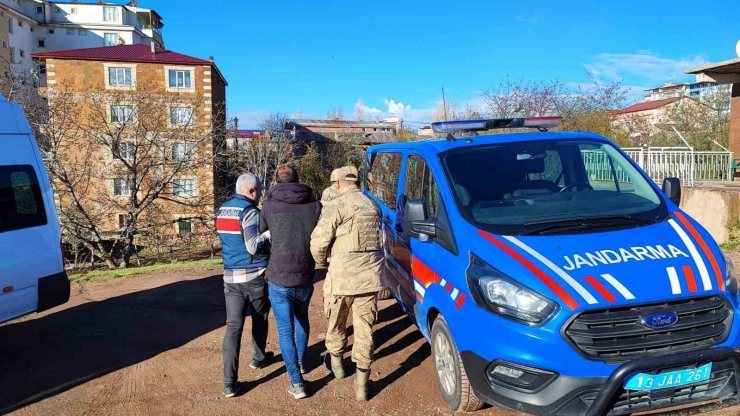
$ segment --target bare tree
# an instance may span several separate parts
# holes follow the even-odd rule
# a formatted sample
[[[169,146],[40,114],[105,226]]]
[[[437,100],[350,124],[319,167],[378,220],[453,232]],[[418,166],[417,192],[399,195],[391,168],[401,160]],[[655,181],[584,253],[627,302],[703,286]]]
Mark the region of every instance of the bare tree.
[[[303,118],[303,114],[300,108],[297,108],[295,113],[294,114],[292,118],[295,119],[301,119]]]
[[[490,89],[482,91],[486,108],[490,115],[496,118],[525,117],[557,115],[560,102],[566,93],[564,85],[560,81],[538,82],[525,80],[513,81],[508,78],[504,81]]]
[[[296,140],[291,133],[285,129],[285,124],[288,119],[287,114],[273,113],[268,115],[257,124],[264,133],[251,138],[237,139],[237,146],[229,150],[227,155],[230,183],[234,184],[236,179],[242,172],[253,172],[262,178],[266,189],[274,184],[276,168],[282,165],[295,163],[298,149]]]
[[[197,115],[202,114],[206,104],[202,97],[166,93],[156,85],[139,82],[134,89],[78,92],[59,84],[47,93],[48,104],[42,107],[30,102],[22,103],[41,144],[43,158],[56,192],[58,209],[64,234],[78,241],[109,267],[128,267],[136,249],[136,236],[146,233],[158,220],[148,214],[154,211],[181,212],[189,218],[204,220],[212,215],[214,200],[213,189],[214,137],[210,121],[199,121]],[[173,227],[177,219],[170,216],[166,221]]]
[[[344,119],[344,114],[341,105],[327,111],[327,119],[331,119],[342,120]]]
[[[365,118],[365,108],[364,102],[362,99],[358,99],[358,100],[355,105],[355,109],[354,120],[357,121],[363,121]]]

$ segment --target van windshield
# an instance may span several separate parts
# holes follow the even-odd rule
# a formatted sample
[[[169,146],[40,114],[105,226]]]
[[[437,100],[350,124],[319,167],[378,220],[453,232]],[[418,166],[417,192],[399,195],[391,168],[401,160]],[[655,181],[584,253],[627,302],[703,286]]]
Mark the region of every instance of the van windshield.
[[[665,202],[632,163],[610,144],[596,140],[566,139],[507,143],[462,148],[449,151],[440,155],[462,216],[477,227],[500,235],[538,234],[537,230],[547,229],[543,225],[561,224],[560,229],[563,233],[575,232],[604,231],[602,225],[628,226],[655,223],[665,218],[668,214]],[[587,223],[592,220],[599,223],[598,228]]]

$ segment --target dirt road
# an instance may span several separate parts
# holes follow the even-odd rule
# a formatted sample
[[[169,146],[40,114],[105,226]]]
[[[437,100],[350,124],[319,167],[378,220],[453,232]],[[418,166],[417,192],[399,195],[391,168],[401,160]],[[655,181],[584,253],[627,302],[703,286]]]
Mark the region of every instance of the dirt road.
[[[11,412],[20,415],[406,415],[447,415],[451,413],[439,396],[432,370],[429,347],[392,301],[382,301],[376,335],[377,361],[373,368],[371,391],[374,397],[363,405],[354,401],[353,378],[338,381],[328,374],[321,361],[326,323],[321,315],[320,276],[311,309],[312,329],[309,345],[308,399],[297,401],[286,393],[287,379],[280,359],[275,326],[271,323],[268,350],[276,352],[278,361],[264,369],[256,371],[249,369],[249,339],[244,340],[240,377],[248,385],[243,395],[233,399],[224,399],[222,395],[221,341],[223,336],[224,314],[222,281],[218,269],[210,272],[182,272],[140,276],[100,283],[73,284],[73,296],[69,303],[48,313],[32,316],[0,326],[0,414]],[[715,416],[740,415],[739,407],[704,414]],[[495,408],[477,413],[482,416],[514,415]]]

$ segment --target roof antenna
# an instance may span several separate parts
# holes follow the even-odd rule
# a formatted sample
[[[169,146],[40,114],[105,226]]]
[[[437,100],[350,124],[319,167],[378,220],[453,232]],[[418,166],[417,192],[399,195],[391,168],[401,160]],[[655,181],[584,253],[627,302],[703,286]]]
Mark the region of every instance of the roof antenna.
[[[444,89],[442,86],[442,97],[443,101],[444,119],[446,123],[448,120],[447,113],[447,109],[444,91]],[[446,140],[452,142],[456,141],[456,139],[452,133],[448,133],[447,137],[446,135]]]

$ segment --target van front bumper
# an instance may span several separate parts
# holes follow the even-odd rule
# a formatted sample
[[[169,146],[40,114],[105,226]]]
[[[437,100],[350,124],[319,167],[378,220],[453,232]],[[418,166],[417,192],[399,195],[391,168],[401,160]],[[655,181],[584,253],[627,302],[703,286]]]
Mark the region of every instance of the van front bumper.
[[[70,283],[67,275],[65,271],[38,279],[38,301],[37,312],[41,312],[66,303],[70,297]]]
[[[504,381],[504,377],[491,375],[495,365],[507,365],[502,361],[489,362],[473,352],[465,351],[461,353],[462,361],[472,387],[478,397],[491,405],[536,415],[577,416],[625,415],[633,413],[721,400],[731,404],[740,401],[740,352],[729,348],[719,348],[702,351],[696,351],[663,356],[647,357],[622,364],[608,377],[579,378],[512,364],[512,368],[522,370],[530,383],[526,385]],[[706,382],[694,385],[643,392],[628,392],[623,389],[623,381],[634,373],[674,369],[709,362],[713,363],[711,378]]]

